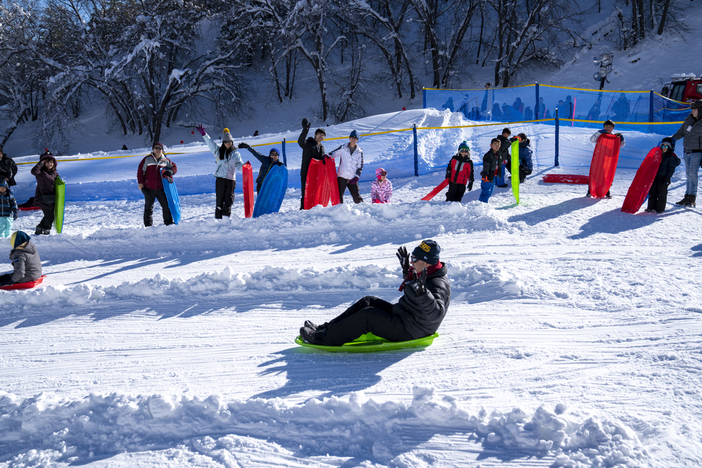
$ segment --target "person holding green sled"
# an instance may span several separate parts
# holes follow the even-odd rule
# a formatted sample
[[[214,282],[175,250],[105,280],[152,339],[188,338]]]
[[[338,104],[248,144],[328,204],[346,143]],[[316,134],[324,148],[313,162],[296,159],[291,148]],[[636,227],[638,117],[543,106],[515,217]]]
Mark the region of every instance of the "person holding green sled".
[[[55,216],[54,212],[55,204],[55,181],[59,176],[57,170],[57,162],[53,155],[47,150],[40,156],[40,160],[31,170],[31,174],[35,176],[37,183],[34,200],[34,205],[40,207],[44,215],[40,223],[36,226],[35,235],[49,235]]]
[[[423,240],[410,254],[404,246],[399,248],[397,253],[403,272],[404,280],[399,289],[404,293],[396,305],[374,296],[365,296],[351,306],[342,314],[326,323],[318,326],[306,320],[300,331],[300,337],[310,344],[333,346],[340,346],[357,338],[368,332],[393,342],[413,340],[432,335],[436,332],[447,312],[450,301],[450,286],[446,265],[439,260],[440,247],[433,239]]]

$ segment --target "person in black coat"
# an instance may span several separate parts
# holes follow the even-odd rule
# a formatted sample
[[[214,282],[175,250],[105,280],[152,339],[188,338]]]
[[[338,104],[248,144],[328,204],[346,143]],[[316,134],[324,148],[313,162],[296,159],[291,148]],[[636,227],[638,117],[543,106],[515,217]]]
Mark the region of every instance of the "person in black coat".
[[[9,187],[16,185],[16,183],[14,178],[17,173],[18,169],[16,164],[13,159],[8,156],[4,152],[2,147],[0,147],[0,179],[4,179],[7,183]]]
[[[258,176],[256,180],[256,193],[259,193],[266,176],[270,170],[275,165],[280,166],[284,164],[279,159],[279,152],[277,148],[272,148],[269,152],[269,156],[266,156],[254,149],[248,144],[244,142],[238,144],[239,149],[245,148],[255,156],[261,163]]]
[[[667,137],[662,140],[661,147],[663,153],[661,162],[649,192],[648,206],[646,212],[664,213],[667,201],[668,187],[671,182],[671,178],[681,161],[674,152],[675,142],[673,138]]]
[[[369,332],[393,342],[412,340],[430,336],[436,332],[447,312],[450,301],[450,285],[445,264],[439,260],[440,247],[434,240],[428,239],[421,242],[409,256],[406,247],[400,247],[397,252],[405,277],[400,289],[404,293],[396,305],[374,296],[365,296],[351,306],[343,313],[325,324],[318,326],[308,320],[300,330],[300,335],[307,343],[331,346],[339,346],[351,341]]]
[[[324,160],[325,150],[322,142],[326,136],[326,131],[322,128],[318,128],[315,132],[315,136],[307,138],[307,135],[311,126],[310,122],[306,118],[302,118],[302,125],[303,129],[298,139],[298,144],[303,150],[302,160],[300,173],[301,179],[301,205],[300,210],[304,209],[305,190],[309,165],[312,159]]]
[[[54,220],[55,194],[55,181],[59,176],[57,169],[57,162],[53,155],[47,150],[40,156],[40,160],[31,170],[31,174],[36,177],[37,183],[34,199],[36,206],[41,208],[44,216],[38,225],[36,226],[35,235],[49,235]]]
[[[498,169],[497,162],[498,157],[497,154],[501,145],[500,139],[494,138],[491,142],[491,149],[483,156],[483,170],[481,173],[481,193],[479,197],[479,201],[487,203],[493,192],[495,175]]]
[[[501,134],[496,137],[501,142],[500,148],[497,152],[497,162],[498,172],[495,179],[495,185],[498,187],[503,188],[508,186],[505,179],[505,162],[509,156],[509,151],[511,143],[511,130],[508,128],[504,128]]]

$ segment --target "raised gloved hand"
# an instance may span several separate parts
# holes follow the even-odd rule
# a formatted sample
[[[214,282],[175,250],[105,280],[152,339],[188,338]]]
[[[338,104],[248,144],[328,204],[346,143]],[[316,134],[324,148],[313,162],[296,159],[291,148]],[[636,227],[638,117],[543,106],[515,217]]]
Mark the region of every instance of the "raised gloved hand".
[[[203,125],[202,124],[198,124],[196,127],[196,130],[202,135],[200,136],[205,136],[206,134],[206,132]]]
[[[250,145],[244,142],[242,142],[238,144],[238,148],[242,149],[243,148],[250,148]]]
[[[311,125],[307,118],[303,118],[301,124],[302,122],[302,125],[303,129],[308,130],[311,126]]]
[[[357,176],[349,180],[348,184],[350,185],[354,185],[358,183],[359,179],[359,177]]]
[[[426,291],[425,284],[427,278],[428,272],[427,274],[427,269],[424,269],[410,285],[415,292],[417,296],[423,295]]]
[[[396,254],[400,262],[403,274],[403,276],[407,276],[409,273],[410,264],[409,266],[409,258],[410,256],[405,246],[401,246],[398,250]]]

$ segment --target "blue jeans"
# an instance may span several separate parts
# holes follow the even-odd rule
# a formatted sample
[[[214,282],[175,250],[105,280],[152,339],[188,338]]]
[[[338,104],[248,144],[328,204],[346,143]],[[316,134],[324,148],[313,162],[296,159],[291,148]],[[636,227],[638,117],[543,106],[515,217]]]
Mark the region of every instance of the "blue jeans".
[[[494,187],[494,183],[493,182],[489,182],[481,181],[481,192],[479,197],[479,201],[486,203],[487,203],[490,197],[493,192]]]
[[[0,216],[0,237],[10,237],[13,224],[13,220],[11,216]]]
[[[702,158],[702,153],[697,152],[693,153],[685,151],[683,159],[684,160],[687,178],[686,194],[692,195],[696,196],[698,183],[700,165]]]

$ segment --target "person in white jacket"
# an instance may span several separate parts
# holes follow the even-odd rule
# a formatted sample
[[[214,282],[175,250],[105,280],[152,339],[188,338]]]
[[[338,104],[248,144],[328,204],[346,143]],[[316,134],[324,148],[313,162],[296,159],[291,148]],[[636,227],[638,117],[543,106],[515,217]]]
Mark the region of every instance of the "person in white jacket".
[[[340,202],[343,203],[343,196],[347,186],[355,204],[362,203],[363,199],[360,195],[358,185],[358,181],[362,172],[363,166],[363,151],[358,144],[359,137],[357,131],[353,130],[350,135],[348,143],[331,152],[329,156],[333,158],[340,158],[337,176],[339,190]]]
[[[216,195],[216,201],[215,218],[220,220],[224,216],[231,217],[231,207],[234,201],[235,177],[236,169],[241,170],[244,164],[240,155],[233,143],[233,139],[228,129],[224,128],[224,136],[222,140],[222,146],[218,146],[205,131],[203,125],[199,124],[196,128],[202,136],[215,158],[217,166],[215,173],[216,183],[215,189]]]

